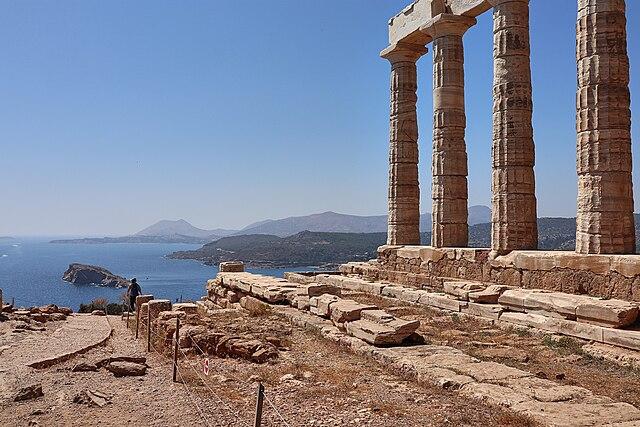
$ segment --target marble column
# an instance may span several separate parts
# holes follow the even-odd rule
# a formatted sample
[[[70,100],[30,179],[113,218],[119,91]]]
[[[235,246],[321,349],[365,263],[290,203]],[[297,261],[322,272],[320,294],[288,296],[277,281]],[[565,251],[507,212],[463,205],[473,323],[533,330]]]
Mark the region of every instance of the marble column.
[[[494,256],[507,253],[513,250],[526,250],[537,249],[538,240],[534,166],[535,156],[532,122],[532,99],[529,30],[529,0],[488,0],[493,5],[494,39],[493,130],[492,157],[492,252]]]
[[[427,51],[426,46],[403,43],[398,43],[384,50],[381,56],[391,62],[391,101],[390,124],[389,177],[388,202],[388,245],[420,245],[420,232],[419,225],[420,219],[419,200],[420,196],[418,174],[418,132],[416,104],[417,100],[417,71],[416,62]]]
[[[468,243],[468,191],[467,180],[468,170],[465,137],[466,120],[465,113],[464,82],[464,56],[462,36],[476,22],[475,18],[441,13],[421,29],[433,38],[433,102],[434,106],[432,172],[432,247],[466,247]]]
[[[577,97],[577,162],[578,184],[576,252],[586,254],[630,254],[635,252],[634,206],[632,184],[631,122],[629,81],[629,60],[627,51],[625,0],[578,0],[577,43],[578,90]]]

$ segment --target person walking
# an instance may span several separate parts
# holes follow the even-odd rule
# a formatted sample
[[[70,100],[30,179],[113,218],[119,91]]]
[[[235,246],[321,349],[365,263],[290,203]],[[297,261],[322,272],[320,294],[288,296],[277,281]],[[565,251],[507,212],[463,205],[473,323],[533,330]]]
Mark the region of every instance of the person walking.
[[[142,291],[140,286],[137,282],[137,278],[132,278],[131,281],[130,285],[128,286],[127,293],[129,300],[129,311],[136,308],[135,306],[136,304],[136,300],[137,296],[141,295]]]

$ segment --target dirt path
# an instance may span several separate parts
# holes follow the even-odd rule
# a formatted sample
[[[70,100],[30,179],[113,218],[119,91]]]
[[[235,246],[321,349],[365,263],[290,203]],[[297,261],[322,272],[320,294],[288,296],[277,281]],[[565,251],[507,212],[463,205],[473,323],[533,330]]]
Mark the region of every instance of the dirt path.
[[[22,402],[3,401],[0,405],[0,426],[15,426],[46,425],[85,426],[89,425],[118,426],[128,424],[142,426],[164,426],[203,425],[182,384],[171,382],[171,368],[159,355],[150,355],[147,360],[149,367],[145,376],[116,378],[110,373],[103,369],[96,372],[70,372],[73,366],[82,361],[95,362],[115,354],[120,355],[144,355],[144,349],[141,342],[136,342],[118,317],[111,317],[110,322],[114,329],[113,335],[105,346],[96,348],[65,362],[43,369],[27,368],[21,380],[21,384],[41,383],[44,393],[43,397]],[[73,402],[75,396],[87,390],[97,391],[111,396],[109,404],[101,408]]]

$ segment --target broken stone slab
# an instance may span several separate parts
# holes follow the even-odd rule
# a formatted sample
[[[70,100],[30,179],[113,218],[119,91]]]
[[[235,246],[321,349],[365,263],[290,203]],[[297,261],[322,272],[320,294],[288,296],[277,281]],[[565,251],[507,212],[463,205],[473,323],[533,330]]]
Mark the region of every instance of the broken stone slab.
[[[633,303],[621,300],[598,300],[593,298],[588,302],[583,302],[578,305],[576,311],[577,321],[606,327],[619,328],[633,324],[638,319],[638,305]]]
[[[603,334],[602,342],[613,345],[633,350],[640,351],[640,331],[625,330],[605,328],[602,328]]]
[[[481,401],[485,401],[497,406],[506,407],[511,407],[518,404],[525,404],[531,401],[532,399],[525,395],[517,392],[507,387],[500,385],[488,383],[473,382],[463,385],[460,391],[463,395],[468,396]]]
[[[308,297],[302,296],[298,296],[294,301],[294,306],[300,310],[305,310],[303,311],[309,310],[310,306],[310,298]]]
[[[510,379],[506,380],[501,384],[538,401],[543,402],[564,402],[571,401],[578,402],[587,399],[593,399],[593,392],[581,387],[568,385],[560,385],[552,381],[535,377],[534,375],[529,377]]]
[[[146,364],[146,357],[142,355],[112,355],[112,356],[102,359],[96,362],[96,366],[100,367],[104,367],[112,362],[129,362],[139,364]]]
[[[375,346],[382,346],[399,345],[419,327],[419,321],[410,322],[397,319],[384,323],[379,323],[369,320],[360,319],[352,322],[345,323],[346,330],[351,335]]]
[[[87,362],[80,362],[73,366],[74,367],[70,370],[73,372],[90,372],[97,371],[98,367],[95,364]]]
[[[485,303],[481,304],[472,302],[469,302],[466,307],[461,307],[461,312],[474,316],[480,317],[493,320],[498,320],[500,316],[504,311],[504,307],[498,304],[489,304]]]
[[[559,332],[559,326],[561,319],[552,318],[542,315],[517,312],[505,312],[500,316],[499,320],[511,323],[516,325],[540,329],[546,331],[557,333]]]
[[[458,365],[453,369],[458,373],[469,376],[480,382],[496,382],[509,379],[522,378],[532,376],[531,372],[527,372],[514,368],[495,362],[477,362]]]
[[[74,403],[92,405],[103,407],[110,403],[111,396],[96,390],[86,390],[76,395],[73,400]]]
[[[297,288],[296,293],[297,296],[302,296],[310,298],[320,296],[324,294],[329,294],[339,296],[341,296],[341,289],[335,285],[327,284],[313,283],[303,285]]]
[[[147,365],[123,361],[118,361],[116,362],[110,362],[107,366],[106,364],[106,369],[113,373],[115,377],[136,376],[142,376],[146,374]]]
[[[553,317],[563,318],[571,320],[576,320],[576,310],[579,305],[584,303],[588,303],[591,298],[583,296],[557,292],[536,292],[534,291],[525,297],[524,302],[525,312],[537,313]]]
[[[339,325],[360,319],[362,310],[371,310],[376,309],[376,306],[362,304],[352,300],[345,299],[341,299],[330,304],[330,317],[334,324]]]
[[[14,396],[13,401],[17,402],[35,399],[44,396],[42,385],[38,383],[39,384],[34,384],[21,388]]]
[[[460,312],[464,308],[468,306],[468,302],[460,301],[455,299],[449,298],[446,294],[438,293],[429,293],[426,301],[428,305],[442,309],[456,312]],[[422,302],[422,297],[420,301]]]
[[[241,261],[230,261],[226,262],[223,262],[219,264],[219,271],[222,272],[228,272],[235,273],[244,272],[245,270],[245,266],[243,262]]]
[[[515,411],[529,416],[544,424],[561,427],[582,426],[595,426],[616,425],[616,423],[635,422],[640,421],[640,410],[627,403],[608,403],[604,404],[561,402],[540,402],[533,400],[524,402],[512,406],[511,409]],[[637,423],[625,425],[637,425]]]
[[[419,302],[420,299],[425,292],[425,291],[408,288],[404,288],[404,289],[400,295],[399,299],[406,302],[413,303],[415,304]]]
[[[521,312],[525,312],[525,299],[534,291],[526,289],[510,289],[505,291],[500,295],[498,299],[498,303],[506,308],[511,311]]]
[[[266,314],[270,309],[270,305],[258,299],[251,296],[245,296],[240,299],[240,306],[246,310],[253,314]]]
[[[178,303],[173,305],[172,310],[174,311],[183,312],[187,314],[197,314],[198,306],[194,303]]]
[[[449,281],[443,283],[444,292],[447,294],[455,296],[455,297],[464,301],[468,301],[470,292],[478,291],[482,291],[486,289],[486,285],[478,282]]]
[[[335,302],[340,300],[340,298],[334,295],[327,294],[323,294],[322,296],[310,298],[310,312],[318,316],[329,318],[331,313],[330,306]]]
[[[480,291],[475,291],[469,292],[468,297],[469,301],[480,304],[498,304],[498,299],[504,292],[513,288],[509,286],[503,285],[491,285]]]
[[[382,290],[382,296],[399,299],[402,293],[406,288],[402,286],[392,285],[386,285]]]

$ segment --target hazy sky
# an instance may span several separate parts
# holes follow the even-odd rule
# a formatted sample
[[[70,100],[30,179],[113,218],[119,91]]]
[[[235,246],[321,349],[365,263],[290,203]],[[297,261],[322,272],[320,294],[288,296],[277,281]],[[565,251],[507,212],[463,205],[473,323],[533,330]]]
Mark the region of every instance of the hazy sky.
[[[0,0],[0,136],[2,143],[0,154],[0,234],[130,234],[160,219],[184,218],[201,227],[240,227],[252,221],[332,210],[351,214],[382,214],[386,212],[388,131],[389,65],[377,55],[387,44],[387,19],[410,2],[383,0],[152,0]],[[531,13],[537,191],[540,216],[575,216],[576,183],[575,166],[575,0],[532,0]],[[492,42],[490,14],[483,15],[465,37],[470,204],[490,204]],[[419,61],[422,211],[430,211],[430,190],[432,57],[430,53]],[[628,25],[633,99],[640,97],[640,27]],[[640,1],[627,1],[629,23],[640,23]],[[634,143],[636,207],[640,206],[639,157]],[[640,108],[633,112],[635,142],[640,134]]]

